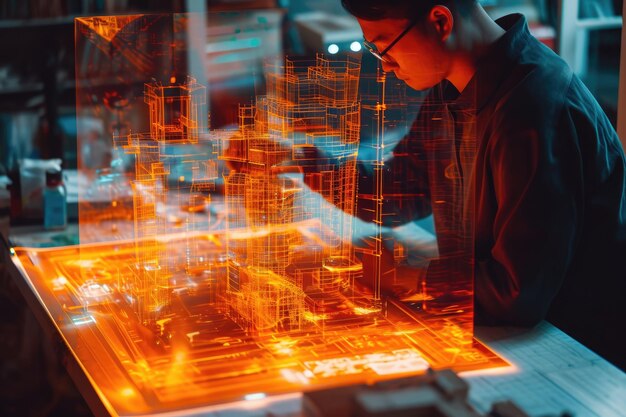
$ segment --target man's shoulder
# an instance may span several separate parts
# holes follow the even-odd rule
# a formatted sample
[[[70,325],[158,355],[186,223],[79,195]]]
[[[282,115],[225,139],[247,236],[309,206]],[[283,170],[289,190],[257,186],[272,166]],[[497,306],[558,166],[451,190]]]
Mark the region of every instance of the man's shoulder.
[[[551,124],[559,115],[568,104],[572,88],[578,88],[578,84],[572,83],[575,76],[569,66],[558,56],[535,40],[529,42],[511,67],[510,72],[501,85],[493,109],[494,115],[504,119],[506,123],[514,125],[518,123]]]

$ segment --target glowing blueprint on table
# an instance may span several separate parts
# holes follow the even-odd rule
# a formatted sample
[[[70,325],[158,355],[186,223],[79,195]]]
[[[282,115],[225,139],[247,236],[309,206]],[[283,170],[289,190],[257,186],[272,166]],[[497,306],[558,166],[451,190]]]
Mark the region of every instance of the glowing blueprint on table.
[[[401,183],[406,177],[385,169],[385,131],[401,123],[406,101],[401,89],[380,73],[368,78],[360,75],[361,63],[355,56],[332,60],[319,56],[311,61],[286,60],[266,65],[266,93],[238,108],[236,129],[217,129],[210,126],[207,88],[192,77],[183,77],[187,15],[86,18],[77,20],[77,62],[101,62],[79,70],[78,117],[99,117],[108,123],[110,165],[96,169],[88,160],[79,167],[91,184],[79,191],[81,245],[52,249],[16,248],[17,262],[111,414],[149,414],[243,399],[255,393],[274,394],[383,379],[422,372],[428,367],[464,370],[502,366],[506,363],[473,338],[473,266],[471,226],[436,231],[458,250],[436,259],[437,273],[428,275],[407,265],[407,246],[384,233],[386,202],[394,196],[385,192],[383,176]],[[371,137],[374,188],[366,193],[357,186],[363,130]],[[360,199],[371,218],[369,233],[354,219]],[[93,143],[94,138],[79,125],[79,146]],[[104,88],[100,77],[113,73],[118,84]],[[145,76],[155,66],[168,64],[154,71],[155,80]],[[461,192],[447,197],[449,201],[463,197]]]

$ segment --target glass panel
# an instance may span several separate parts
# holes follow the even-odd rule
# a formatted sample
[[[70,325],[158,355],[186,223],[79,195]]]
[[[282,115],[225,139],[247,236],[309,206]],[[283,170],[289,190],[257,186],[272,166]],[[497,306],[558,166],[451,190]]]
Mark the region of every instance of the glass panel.
[[[264,64],[266,93],[238,107],[238,124],[233,127],[209,127],[208,106],[212,95],[187,66],[189,54],[199,53],[190,46],[202,44],[188,29],[197,15],[143,15],[76,19],[79,147],[90,151],[81,153],[80,246],[41,250],[16,249],[20,263],[67,342],[102,397],[118,414],[145,414],[243,399],[253,393],[275,394],[382,379],[422,372],[428,367],[467,370],[502,366],[506,363],[473,338],[472,200],[455,173],[473,159],[470,144],[453,147],[445,125],[434,123],[428,129],[444,129],[418,145],[435,149],[435,160],[425,160],[414,142],[402,140],[421,101],[407,94],[403,84],[378,72],[362,74],[359,56],[269,61]],[[449,174],[436,197],[426,194],[424,178],[431,169],[444,169]],[[413,220],[429,215],[431,202],[452,220],[429,227]],[[202,80],[210,79],[210,66],[201,72]],[[106,134],[95,136],[92,125]],[[421,114],[430,115],[426,103]]]

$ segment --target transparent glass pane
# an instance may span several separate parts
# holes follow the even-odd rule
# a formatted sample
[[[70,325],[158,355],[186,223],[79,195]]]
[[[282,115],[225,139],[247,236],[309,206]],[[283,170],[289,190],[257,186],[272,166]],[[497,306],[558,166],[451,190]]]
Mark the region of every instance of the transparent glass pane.
[[[411,130],[416,111],[429,114],[419,95],[409,95],[401,82],[376,71],[362,71],[360,55],[263,60],[250,58],[249,65],[259,65],[264,91],[237,105],[235,125],[214,124],[213,114],[225,111],[222,98],[236,69],[220,73],[237,56],[250,57],[275,36],[268,16],[247,15],[242,26],[207,44],[193,26],[204,21],[193,15],[139,15],[76,19],[77,82],[80,189],[80,246],[43,250],[17,249],[19,262],[101,397],[119,414],[146,414],[244,399],[262,389],[267,395],[391,378],[449,366],[458,371],[503,366],[505,362],[473,338],[473,203],[458,174],[474,157],[471,143],[455,149],[434,114],[429,128],[443,131],[418,145],[435,149],[433,161],[402,140]],[[421,191],[428,170],[443,168],[447,174],[435,197]],[[208,21],[207,32],[216,35],[230,14]],[[431,211],[445,212],[450,222],[428,220]],[[202,62],[200,72],[190,62]]]

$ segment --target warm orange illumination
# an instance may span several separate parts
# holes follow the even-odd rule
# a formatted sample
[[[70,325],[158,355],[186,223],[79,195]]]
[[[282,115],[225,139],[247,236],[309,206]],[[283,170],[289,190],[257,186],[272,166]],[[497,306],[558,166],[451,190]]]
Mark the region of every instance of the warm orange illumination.
[[[385,76],[377,76],[365,94],[359,96],[360,64],[352,59],[331,61],[319,56],[314,62],[289,61],[267,68],[267,93],[240,107],[237,130],[209,129],[205,88],[194,79],[171,79],[171,67],[159,79],[143,85],[143,104],[138,97],[125,97],[124,107],[98,107],[90,113],[114,121],[111,169],[85,173],[97,184],[81,191],[80,221],[82,245],[53,249],[16,248],[17,260],[72,351],[107,402],[119,415],[148,414],[237,400],[259,401],[268,396],[319,387],[379,380],[422,372],[429,366],[463,371],[503,366],[507,364],[473,337],[472,275],[465,272],[466,258],[458,269],[443,270],[430,282],[418,271],[398,265],[407,258],[408,248],[383,234],[387,198],[383,185],[387,125],[399,124],[391,113],[402,108],[402,98],[388,96]],[[159,26],[154,17],[124,19],[79,18],[77,34],[89,35],[80,42],[98,42],[99,49],[87,48],[90,53],[107,54],[122,48],[133,66],[164,55],[132,54],[131,46],[159,38],[134,36],[145,22]],[[376,182],[371,193],[358,193],[357,164],[362,125],[372,129]],[[372,218],[369,230],[355,219],[357,198],[365,201]],[[128,114],[127,121],[146,113],[146,123],[122,129],[119,122]],[[183,19],[170,26],[172,31],[185,26]],[[352,240],[357,234],[364,243],[358,247]],[[76,95],[91,101],[95,93]]]
[[[136,391],[133,389],[129,387],[128,387],[120,390],[120,394],[121,396],[129,398],[134,396],[135,394],[136,396]]]
[[[191,236],[194,247],[212,261],[210,280],[201,270],[191,274],[175,266],[176,260],[185,255],[189,238],[179,236],[156,243],[172,248],[169,259],[161,261],[162,268],[171,272],[170,304],[160,310],[161,318],[152,323],[142,323],[135,308],[137,301],[127,287],[136,277],[136,244],[132,242],[87,245],[54,249],[16,249],[19,261],[63,333],[71,336],[71,347],[108,399],[121,414],[236,400],[263,387],[266,394],[276,394],[318,385],[356,383],[367,379],[385,378],[423,371],[428,365],[438,368],[451,366],[460,371],[506,365],[497,356],[477,342],[463,337],[458,327],[441,322],[437,332],[390,298],[378,309],[368,306],[368,298],[352,290],[313,293],[300,290],[285,277],[255,269],[248,271],[247,285],[257,285],[256,310],[244,310],[245,304],[237,305],[239,294],[230,294],[225,284],[228,274],[229,259],[220,257],[224,249],[214,245],[213,240],[227,238],[225,234],[195,234]],[[102,274],[98,284],[85,286],[85,279],[104,267],[110,274]],[[288,322],[280,317],[292,317],[284,306],[295,306],[303,317]],[[293,224],[291,231],[297,237],[299,228],[311,228],[311,223]],[[233,239],[231,247],[247,243],[247,239]],[[128,385],[137,386],[138,391],[127,390]],[[273,298],[261,298],[261,294],[273,294]],[[156,249],[142,244],[150,252]],[[49,274],[58,278],[45,280]]]

